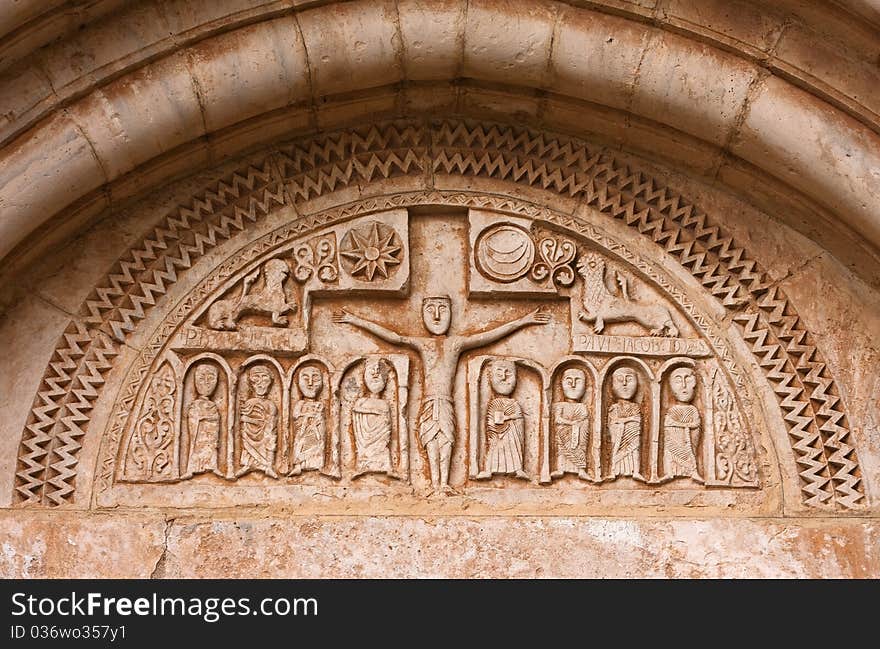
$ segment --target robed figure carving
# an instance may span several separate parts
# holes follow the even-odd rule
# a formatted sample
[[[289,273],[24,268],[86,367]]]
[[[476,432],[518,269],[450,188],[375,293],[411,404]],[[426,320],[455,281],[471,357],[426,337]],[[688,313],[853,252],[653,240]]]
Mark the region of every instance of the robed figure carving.
[[[580,368],[567,368],[562,375],[562,389],[565,400],[555,403],[553,407],[553,422],[557,454],[557,465],[552,477],[560,477],[567,473],[574,473],[584,480],[589,478],[586,472],[587,462],[587,450],[590,439],[590,412],[586,404],[582,402],[586,389],[586,373]]]
[[[264,365],[256,365],[247,372],[248,383],[255,396],[247,399],[241,407],[240,418],[240,442],[241,446],[240,467],[236,475],[240,476],[255,470],[260,471],[273,478],[278,478],[274,468],[277,443],[278,408],[272,400],[267,397],[273,382],[272,372]]]
[[[184,477],[189,477],[200,473],[211,472],[222,476],[218,464],[221,428],[221,416],[218,406],[212,399],[217,388],[219,374],[216,367],[207,363],[201,363],[196,366],[194,373],[194,386],[197,397],[188,407],[186,415],[189,439],[188,454]]]
[[[525,436],[525,422],[521,406],[515,399],[511,397],[516,387],[516,363],[508,360],[494,360],[489,367],[490,381],[495,396],[487,403],[486,420],[486,429],[487,449],[483,469],[476,477],[484,480],[495,474],[509,474],[525,480],[529,477],[523,468],[523,460]]]
[[[351,409],[352,424],[355,441],[356,463],[356,476],[366,473],[384,473],[396,477],[392,469],[391,447],[392,431],[392,405],[382,396],[388,381],[388,365],[379,358],[372,357],[365,359],[363,381],[369,394],[355,400]]]
[[[640,470],[641,441],[643,421],[641,407],[634,401],[639,385],[637,372],[629,367],[619,367],[612,375],[612,393],[616,400],[609,409],[608,422],[611,438],[611,477],[630,476],[639,479],[644,479]]]
[[[297,384],[301,397],[293,403],[291,410],[294,438],[291,461],[290,475],[298,475],[305,471],[323,469],[325,458],[326,420],[325,403],[318,398],[323,390],[323,375],[319,367],[307,366],[298,371]]]
[[[698,409],[691,403],[695,397],[696,375],[691,367],[678,367],[670,374],[669,385],[676,403],[665,412],[663,431],[663,461],[665,474],[669,477],[687,476],[699,482],[704,482],[698,471],[696,449],[700,435],[701,419]]]
[[[375,322],[369,321],[343,310],[333,315],[337,323],[346,323],[360,328],[391,344],[409,347],[415,350],[421,359],[424,389],[418,420],[419,438],[427,453],[433,488],[445,491],[453,491],[448,483],[451,453],[455,438],[456,417],[453,399],[453,390],[460,356],[463,352],[491,344],[526,326],[549,323],[549,315],[536,310],[520,318],[484,332],[468,335],[450,333],[451,317],[451,299],[447,296],[433,296],[424,298],[422,306],[422,321],[430,336],[403,335]]]

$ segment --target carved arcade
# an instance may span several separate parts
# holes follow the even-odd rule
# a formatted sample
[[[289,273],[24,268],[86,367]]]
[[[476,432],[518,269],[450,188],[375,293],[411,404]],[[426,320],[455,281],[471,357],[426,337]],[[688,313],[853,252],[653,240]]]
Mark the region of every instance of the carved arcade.
[[[304,241],[294,241],[231,280],[178,330],[153,376],[147,380],[119,456],[118,482],[157,483],[196,479],[298,481],[312,475],[331,480],[392,479],[385,485],[412,483],[411,461],[418,455],[431,491],[448,494],[471,485],[551,485],[569,476],[585,485],[626,480],[658,485],[757,487],[758,479],[754,446],[723,369],[707,341],[662,293],[589,241],[578,242],[520,219],[508,222],[470,212],[471,270],[483,279],[471,296],[418,295],[420,332],[408,328],[410,231],[405,215],[395,210],[384,224],[380,213]],[[498,323],[463,332],[452,316],[480,303],[487,282],[501,288],[486,304],[519,315],[487,318]],[[513,336],[533,342],[517,346],[533,356],[484,353],[474,357],[470,351],[500,345]],[[567,331],[560,358],[544,352],[543,337]],[[459,444],[466,444],[464,482],[452,459]],[[507,298],[537,298],[544,306],[528,309]],[[369,307],[371,292],[386,298],[382,313]],[[318,316],[329,330],[323,340],[312,325]],[[410,410],[409,392],[417,384],[421,401]],[[398,273],[408,281],[389,288]],[[444,273],[429,264],[424,273]],[[410,373],[410,353],[419,371]]]

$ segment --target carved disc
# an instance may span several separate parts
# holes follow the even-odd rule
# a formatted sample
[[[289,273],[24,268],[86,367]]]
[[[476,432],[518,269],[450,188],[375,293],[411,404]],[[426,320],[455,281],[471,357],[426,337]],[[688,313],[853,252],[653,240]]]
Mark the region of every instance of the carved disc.
[[[527,231],[519,227],[507,223],[490,227],[483,231],[476,242],[475,253],[476,266],[483,275],[498,282],[513,282],[527,273],[534,260],[535,248],[534,242]]]

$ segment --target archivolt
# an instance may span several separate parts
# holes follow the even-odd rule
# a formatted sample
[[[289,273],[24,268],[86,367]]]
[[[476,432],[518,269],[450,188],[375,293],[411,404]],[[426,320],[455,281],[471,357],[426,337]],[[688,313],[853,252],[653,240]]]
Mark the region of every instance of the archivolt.
[[[880,187],[880,105],[876,96],[876,12],[863,7],[867,0],[845,0],[854,16],[844,16],[838,2],[738,2],[734,13],[721,2],[636,2],[617,0],[448,0],[428,3],[409,0],[264,0],[164,2],[160,0],[50,0],[55,9],[23,1],[0,13],[0,67],[20,57],[0,78],[0,274],[23,269],[97,214],[214,161],[272,144],[297,128],[301,134],[342,127],[364,119],[455,115],[511,121],[605,140],[726,186],[813,239],[874,286],[879,284],[880,221],[872,207]]]
[[[851,444],[845,408],[832,376],[789,300],[749,255],[695,206],[642,172],[632,170],[604,151],[579,140],[509,126],[447,121],[429,122],[393,122],[297,141],[270,153],[259,164],[248,166],[164,217],[152,233],[120,259],[65,331],[47,368],[22,437],[15,483],[15,500],[26,505],[61,505],[74,500],[79,449],[105,378],[122,343],[174,282],[205,251],[240,233],[285,203],[300,205],[316,197],[353,185],[399,176],[431,174],[488,177],[556,191],[619,220],[662,247],[731,312],[779,399],[802,480],[802,500],[810,506],[852,508],[864,505],[865,497],[855,448]],[[304,216],[303,231],[316,227],[322,220]]]

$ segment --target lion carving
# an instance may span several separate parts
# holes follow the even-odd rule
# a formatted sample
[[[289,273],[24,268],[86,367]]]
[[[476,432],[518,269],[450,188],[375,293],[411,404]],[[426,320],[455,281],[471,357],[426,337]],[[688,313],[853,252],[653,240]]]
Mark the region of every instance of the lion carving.
[[[605,260],[599,254],[589,253],[581,258],[578,263],[578,271],[584,280],[584,286],[582,303],[584,309],[579,315],[579,319],[591,325],[595,334],[601,334],[607,323],[633,321],[649,330],[650,335],[678,337],[679,333],[668,309],[664,305],[638,303],[629,296],[628,280],[616,271],[608,272]],[[613,275],[614,290],[608,287],[607,275]]]
[[[270,315],[274,326],[286,326],[288,322],[287,314],[295,314],[298,308],[294,298],[290,297],[284,287],[284,282],[291,272],[287,263],[279,259],[273,259],[266,262],[263,266],[244,278],[241,294],[238,299],[221,299],[213,303],[207,312],[207,321],[209,328],[217,330],[237,330],[237,319],[246,314],[261,314]],[[258,279],[262,272],[264,286],[258,291],[250,292],[250,288]]]

